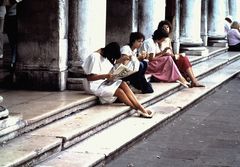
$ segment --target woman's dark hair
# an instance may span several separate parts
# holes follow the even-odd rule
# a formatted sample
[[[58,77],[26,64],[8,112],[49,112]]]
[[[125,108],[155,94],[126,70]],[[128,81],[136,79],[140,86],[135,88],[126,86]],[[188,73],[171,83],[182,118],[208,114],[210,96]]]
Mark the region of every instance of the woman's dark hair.
[[[159,30],[158,28],[156,31],[155,29],[153,36],[152,34],[152,39],[155,40],[160,40],[160,39],[169,37],[169,35],[165,30],[161,29]]]
[[[130,48],[136,40],[143,39],[144,41],[145,37],[141,32],[133,32],[130,34],[129,43]]]
[[[102,49],[103,53],[103,57],[107,58],[113,65],[115,61],[115,60],[120,58],[121,57],[120,46],[117,42],[112,42],[108,44],[103,48]]]
[[[163,27],[164,25],[168,25],[170,32],[171,34],[172,30],[172,26],[171,23],[167,20],[163,20],[159,22],[157,30],[158,28],[159,30],[164,28]]]

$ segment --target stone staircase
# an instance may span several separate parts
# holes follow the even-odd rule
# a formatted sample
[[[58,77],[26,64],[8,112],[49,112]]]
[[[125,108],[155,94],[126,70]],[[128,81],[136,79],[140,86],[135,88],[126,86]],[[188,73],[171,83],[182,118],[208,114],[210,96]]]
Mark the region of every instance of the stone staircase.
[[[109,105],[99,105],[96,97],[84,94],[82,91],[47,92],[21,91],[17,91],[18,97],[15,91],[0,90],[1,94],[4,98],[4,101],[10,101],[10,98],[15,98],[11,104],[5,104],[10,112],[9,118],[4,120],[0,120],[0,166],[37,166],[41,167],[48,166],[99,166],[110,160],[139,140],[143,138],[160,126],[182,113],[185,109],[240,72],[240,52],[226,52],[227,48],[219,47],[209,47],[209,54],[206,56],[190,56],[195,74],[206,87],[204,88],[183,88],[179,83],[153,83],[154,93],[150,94],[137,94],[137,97],[143,105],[156,112],[152,119],[147,119],[139,117],[135,112],[128,107],[120,103]]]

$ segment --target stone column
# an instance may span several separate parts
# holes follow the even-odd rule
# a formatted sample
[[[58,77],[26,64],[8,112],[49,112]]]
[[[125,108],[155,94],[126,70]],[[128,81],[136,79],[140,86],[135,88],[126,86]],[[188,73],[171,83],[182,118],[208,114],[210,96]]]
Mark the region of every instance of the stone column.
[[[202,7],[201,12],[202,10],[201,15],[201,37],[203,42],[203,46],[207,46],[208,37],[207,32],[207,27],[208,11],[208,7],[207,9],[208,5],[207,6],[208,1],[206,0],[202,0],[202,5],[201,9]]]
[[[222,43],[224,44],[224,40],[221,39],[225,39],[224,24],[224,20],[226,12],[226,0],[211,0],[209,1],[208,2],[208,29],[209,45],[216,46],[221,46],[221,42]]]
[[[64,90],[66,87],[67,67],[68,33],[68,0],[56,0],[46,1],[38,0],[30,1],[32,0],[27,0],[18,5],[18,15],[18,50],[17,48],[18,54],[16,65],[16,77],[17,85],[23,88],[37,89],[42,90]]]
[[[69,12],[69,36],[68,34],[69,40],[68,42],[69,46],[69,63],[70,67],[69,72],[70,78],[73,73],[78,76],[82,74],[81,67],[81,64],[87,56],[91,54],[94,51],[102,47],[104,47],[105,43],[106,29],[106,0],[97,0],[99,1],[93,0],[70,0],[69,3],[69,8],[71,9]],[[81,74],[75,74],[80,72]]]
[[[192,1],[186,0],[182,0],[181,16],[180,35],[180,43],[183,45],[198,46],[202,44],[202,41],[200,36],[201,20],[201,0],[190,0]]]
[[[82,78],[84,73],[82,67],[81,68],[82,63],[86,57],[96,50],[105,46],[106,36],[106,0],[70,0],[69,3],[69,8],[71,9],[69,12],[69,60],[68,64],[69,64],[68,76],[67,85],[67,89],[76,90],[83,90],[82,82]]]
[[[184,52],[188,55],[204,56],[207,55],[208,51],[205,47],[202,47],[203,41],[202,43],[201,34],[201,0],[190,0],[192,1],[187,0],[183,0],[180,2],[182,2],[180,18],[180,52]]]
[[[143,0],[139,1],[139,31],[143,33],[145,33],[144,34],[146,38],[150,38],[155,30],[156,30],[158,25],[160,21],[165,19],[165,7],[166,3],[165,0]]]
[[[106,37],[107,43],[115,41],[119,43],[120,45],[124,45],[128,43],[129,41],[129,36],[131,32],[136,31],[138,30],[137,25],[138,27],[138,14],[137,16],[138,10],[138,1],[136,0],[107,0],[107,12],[106,33],[107,33]]]
[[[228,0],[229,2],[229,13],[233,18],[234,21],[236,21],[240,22],[240,1],[238,0]]]
[[[180,28],[180,0],[175,0],[175,17],[173,18],[172,29],[173,33],[173,37],[172,41],[173,43],[173,47],[174,53],[179,53],[180,47],[180,40],[179,42],[180,34],[179,32]]]
[[[93,0],[79,0],[77,1],[70,1],[69,4],[70,11],[69,12],[69,55],[72,60],[77,61],[83,61],[90,53],[99,48],[105,46],[106,26],[106,0],[101,0],[97,1]]]

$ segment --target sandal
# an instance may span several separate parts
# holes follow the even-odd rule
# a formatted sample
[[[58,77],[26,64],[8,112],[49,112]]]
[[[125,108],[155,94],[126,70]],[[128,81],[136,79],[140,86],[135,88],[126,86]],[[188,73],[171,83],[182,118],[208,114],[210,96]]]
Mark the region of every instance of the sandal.
[[[205,85],[197,83],[193,83],[192,82],[191,87],[205,87]]]
[[[148,118],[152,118],[153,114],[154,113],[149,110],[148,111],[147,109],[148,114],[143,112],[139,110],[136,111],[140,114],[141,117]],[[152,113],[149,114],[149,111]]]
[[[181,84],[182,85],[186,88],[189,88],[190,83],[184,83],[178,80],[176,80],[176,82]]]

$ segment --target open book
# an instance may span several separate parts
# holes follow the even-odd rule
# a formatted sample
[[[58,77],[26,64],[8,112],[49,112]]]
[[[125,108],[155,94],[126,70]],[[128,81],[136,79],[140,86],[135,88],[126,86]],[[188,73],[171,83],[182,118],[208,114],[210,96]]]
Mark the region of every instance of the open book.
[[[114,68],[112,71],[112,73],[115,77],[115,79],[120,79],[128,76],[138,71],[134,71],[126,66],[127,65],[119,64],[119,66],[115,67]]]

